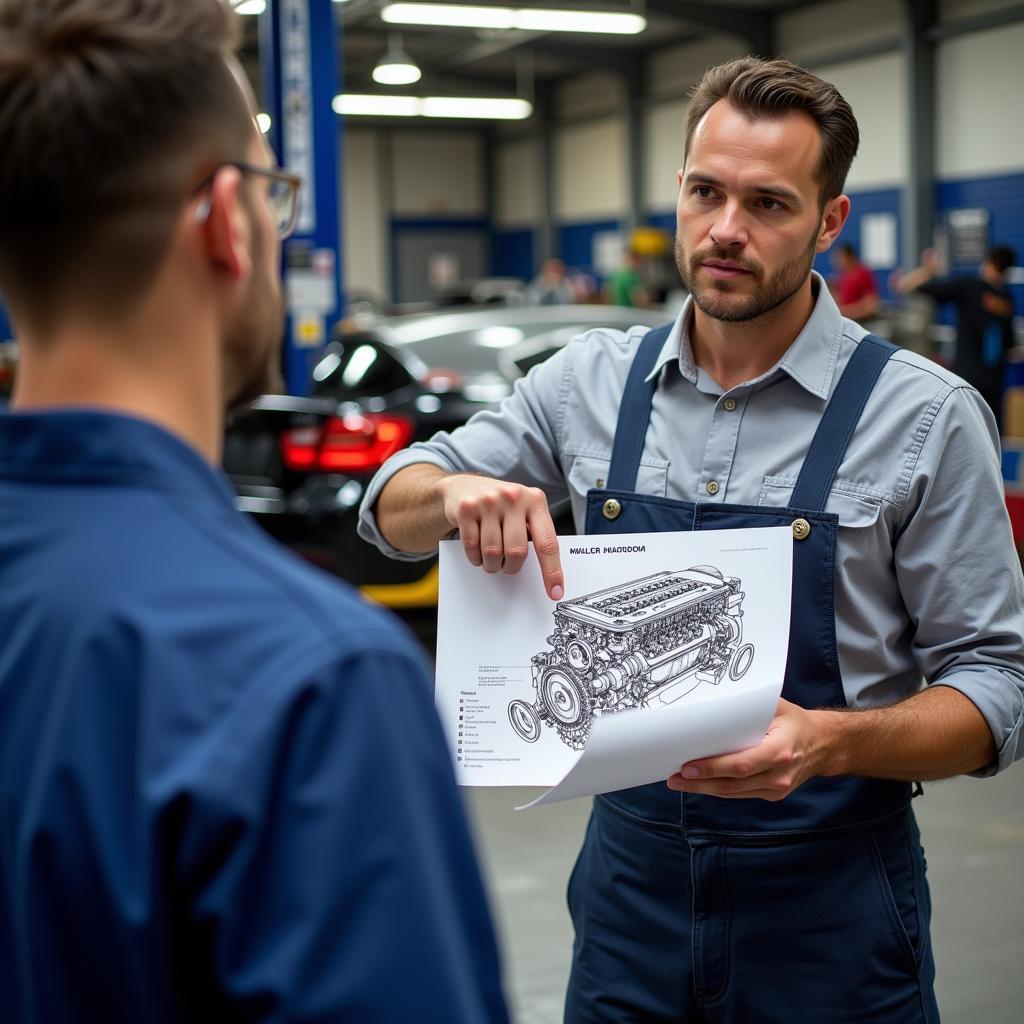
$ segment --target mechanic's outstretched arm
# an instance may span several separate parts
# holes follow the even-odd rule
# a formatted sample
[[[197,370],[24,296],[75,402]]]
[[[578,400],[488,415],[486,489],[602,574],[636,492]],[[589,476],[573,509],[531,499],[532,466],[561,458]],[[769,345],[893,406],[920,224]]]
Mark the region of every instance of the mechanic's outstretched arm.
[[[913,781],[940,779],[979,770],[995,761],[997,753],[990,727],[976,706],[959,690],[938,684],[890,707],[847,710],[807,710],[781,699],[765,739],[758,746],[735,753],[688,762],[667,781],[671,790],[737,798],[783,799],[811,777],[847,775]]]
[[[559,601],[565,592],[557,537],[543,489],[466,473],[448,473],[433,464],[421,463],[402,468],[387,482],[378,499],[375,510],[378,527],[388,543],[404,552],[422,553],[436,550],[438,542],[458,530],[468,561],[487,572],[512,574],[520,571],[529,554],[528,542],[532,539],[548,596]]]

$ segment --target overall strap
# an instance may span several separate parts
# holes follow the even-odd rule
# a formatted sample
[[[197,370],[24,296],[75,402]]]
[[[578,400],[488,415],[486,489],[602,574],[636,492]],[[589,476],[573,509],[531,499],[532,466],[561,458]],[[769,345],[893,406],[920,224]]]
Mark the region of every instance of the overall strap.
[[[823,511],[834,479],[868,399],[885,364],[898,346],[869,333],[858,344],[823,414],[812,440],[789,502],[790,507],[812,511]]]
[[[645,442],[653,397],[657,384],[657,377],[646,380],[674,325],[670,323],[649,331],[642,340],[633,360],[620,404],[607,485],[608,489],[633,492]]]

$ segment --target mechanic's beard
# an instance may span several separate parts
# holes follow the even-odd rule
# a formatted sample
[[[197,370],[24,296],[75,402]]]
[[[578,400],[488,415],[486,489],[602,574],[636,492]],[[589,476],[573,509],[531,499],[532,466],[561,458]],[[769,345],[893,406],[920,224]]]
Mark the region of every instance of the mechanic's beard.
[[[730,280],[715,281],[708,287],[701,287],[697,282],[701,264],[710,259],[728,261],[752,273],[757,281],[763,281],[764,269],[758,262],[738,255],[725,248],[713,246],[699,251],[688,258],[678,237],[675,244],[675,256],[678,271],[696,306],[711,319],[727,322],[748,322],[768,314],[783,304],[797,292],[806,280],[813,265],[817,239],[817,231],[807,248],[795,258],[782,265],[775,274],[741,302],[734,301]]]

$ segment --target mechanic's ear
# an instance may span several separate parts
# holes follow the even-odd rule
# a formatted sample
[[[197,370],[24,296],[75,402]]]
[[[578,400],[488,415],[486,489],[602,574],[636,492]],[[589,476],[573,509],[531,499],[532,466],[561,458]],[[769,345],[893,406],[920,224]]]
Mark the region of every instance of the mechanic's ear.
[[[823,212],[820,231],[816,246],[816,252],[824,252],[828,250],[840,233],[849,215],[851,206],[849,198],[844,195],[840,195],[828,201]]]
[[[233,282],[247,277],[251,270],[251,261],[249,253],[249,227],[240,193],[242,178],[241,174],[235,167],[225,166],[217,171],[195,211],[196,218],[200,223],[206,251],[211,262],[219,271],[228,275]]]

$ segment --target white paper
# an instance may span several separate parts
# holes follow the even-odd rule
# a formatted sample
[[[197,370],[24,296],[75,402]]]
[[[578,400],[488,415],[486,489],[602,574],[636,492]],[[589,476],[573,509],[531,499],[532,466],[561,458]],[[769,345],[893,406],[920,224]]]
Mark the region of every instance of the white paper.
[[[457,780],[464,785],[553,787],[533,804],[584,796],[664,780],[687,760],[742,749],[758,743],[769,726],[781,690],[787,656],[792,580],[792,533],[788,527],[760,529],[559,538],[567,597],[556,605],[546,595],[533,551],[519,575],[487,574],[469,563],[458,541],[441,543],[436,701],[452,750]]]
[[[867,267],[875,269],[889,269],[897,266],[897,225],[895,215],[888,213],[866,214],[861,217],[860,228],[861,258]]]

